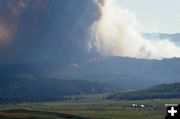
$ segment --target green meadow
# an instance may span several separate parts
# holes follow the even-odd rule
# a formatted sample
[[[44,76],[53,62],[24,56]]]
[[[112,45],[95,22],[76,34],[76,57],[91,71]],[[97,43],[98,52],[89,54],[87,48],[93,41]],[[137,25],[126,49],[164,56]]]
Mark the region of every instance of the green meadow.
[[[108,100],[89,100],[73,101],[55,102],[33,103],[25,103],[13,105],[8,104],[0,105],[0,119],[53,119],[164,119],[166,112],[164,104],[172,104],[179,103],[180,99],[169,99],[167,100],[141,100],[137,101],[123,100],[118,101]],[[139,106],[137,107],[132,107],[132,104],[142,105],[146,106],[143,108]]]

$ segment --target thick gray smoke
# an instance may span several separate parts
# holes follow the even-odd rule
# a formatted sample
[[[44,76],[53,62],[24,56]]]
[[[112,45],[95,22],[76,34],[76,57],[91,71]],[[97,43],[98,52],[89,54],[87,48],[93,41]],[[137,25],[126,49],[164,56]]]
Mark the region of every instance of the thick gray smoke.
[[[92,24],[99,16],[98,9],[92,0],[0,0],[0,63],[24,62],[28,62],[55,61],[64,63],[65,62],[79,62],[85,58],[87,54],[87,39],[88,29]]]
[[[140,26],[133,14],[127,10],[121,9],[121,8],[117,0],[47,0],[0,0],[0,64],[4,63],[25,62],[38,62],[55,61],[65,63],[79,63],[82,61],[89,61],[89,56],[99,53],[102,55],[125,56],[143,58],[154,58],[158,59],[164,57],[179,57],[180,48],[178,47],[172,42],[168,40],[151,41],[143,39],[140,33],[141,31],[139,27]],[[88,47],[92,54],[88,54]]]
[[[180,48],[176,44],[172,42],[167,39],[161,40],[163,39],[156,40],[156,41],[144,39],[141,34],[142,31],[143,33],[142,27],[138,21],[137,21],[136,17],[133,13],[126,9],[122,9],[119,3],[119,0],[103,0],[105,1],[94,0],[101,11],[101,16],[99,20],[94,22],[90,29],[90,38],[91,40],[89,44],[89,48],[92,49],[95,47],[98,52],[103,55],[107,55],[131,57],[141,58],[156,59],[169,58],[176,57],[180,57]]]

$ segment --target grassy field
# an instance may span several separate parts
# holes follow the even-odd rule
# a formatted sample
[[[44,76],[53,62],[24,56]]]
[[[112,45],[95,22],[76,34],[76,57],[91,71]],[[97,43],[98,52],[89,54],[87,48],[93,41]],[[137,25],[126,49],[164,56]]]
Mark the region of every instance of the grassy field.
[[[14,105],[0,105],[0,119],[44,119],[48,118],[53,119],[164,119],[165,113],[165,109],[164,105],[167,104],[172,104],[179,103],[180,99],[170,99],[168,100],[149,100],[133,101],[123,100],[119,101],[101,100],[96,100],[88,101],[90,100],[78,101],[59,102],[33,103],[26,103]],[[134,107],[130,106],[133,104],[141,105],[145,105],[145,108],[138,107]]]

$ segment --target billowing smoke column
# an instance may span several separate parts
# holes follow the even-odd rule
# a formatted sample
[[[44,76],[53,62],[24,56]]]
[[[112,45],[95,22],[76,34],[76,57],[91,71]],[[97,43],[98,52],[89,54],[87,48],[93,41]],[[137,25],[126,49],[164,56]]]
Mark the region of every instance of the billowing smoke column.
[[[0,64],[8,63],[35,62],[52,62],[56,61],[65,64],[76,62],[78,64],[83,61],[88,61],[93,57],[95,57],[91,62],[96,63],[96,56],[100,54],[102,55],[123,56],[131,57],[156,59],[176,57],[180,57],[180,48],[178,47],[172,42],[168,40],[151,41],[143,39],[141,35],[140,25],[133,14],[127,10],[123,9],[119,6],[118,0],[48,0],[0,0]],[[89,55],[88,48],[92,51]]]
[[[87,47],[87,40],[88,28],[92,25],[93,21],[98,19],[99,15],[97,7],[92,0],[0,0],[0,64],[6,63],[37,62],[52,62],[56,61],[63,64],[75,62],[80,62],[86,58],[88,54]]]
[[[101,16],[99,20],[95,21],[91,28],[90,38],[91,40],[89,44],[89,48],[92,49],[96,49],[96,51],[100,52],[101,55],[110,55],[117,56],[134,57],[139,58],[156,59],[169,58],[176,57],[180,57],[180,47],[176,46],[177,45],[167,39],[165,40],[148,40],[144,39],[141,35],[142,29],[141,31],[141,26],[136,19],[135,15],[126,9],[122,9],[120,5],[118,0],[94,0],[99,7],[101,11]]]

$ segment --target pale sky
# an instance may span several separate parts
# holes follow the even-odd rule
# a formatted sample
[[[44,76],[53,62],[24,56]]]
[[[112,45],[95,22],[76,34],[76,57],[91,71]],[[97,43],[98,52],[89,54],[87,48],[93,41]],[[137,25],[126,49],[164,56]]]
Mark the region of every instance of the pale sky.
[[[119,0],[122,7],[125,8],[126,8],[133,12],[136,16],[138,20],[145,28],[145,32],[152,32],[171,33],[175,33],[180,32],[180,0]]]

